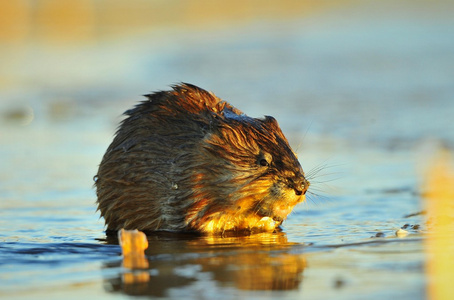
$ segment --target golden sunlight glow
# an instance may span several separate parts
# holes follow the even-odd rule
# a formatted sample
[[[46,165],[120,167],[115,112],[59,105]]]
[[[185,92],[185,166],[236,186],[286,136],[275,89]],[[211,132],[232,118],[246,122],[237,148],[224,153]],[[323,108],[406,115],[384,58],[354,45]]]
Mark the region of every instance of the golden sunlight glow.
[[[10,42],[15,41],[26,42],[26,40],[67,43],[69,41],[83,43],[94,38],[127,34],[164,27],[217,27],[240,22],[245,22],[259,18],[275,19],[293,17],[304,15],[329,5],[315,0],[286,0],[263,3],[263,1],[243,1],[239,0],[225,1],[220,0],[206,1],[201,0],[185,1],[174,1],[170,4],[165,1],[142,1],[138,0],[128,1],[114,0],[106,1],[84,0],[15,0],[13,1],[0,1],[0,42]]]
[[[437,300],[440,299],[451,299],[454,294],[454,286],[452,282],[454,275],[454,170],[452,167],[452,155],[447,151],[442,151],[432,163],[426,174],[427,193],[425,195],[425,200],[430,223],[433,228],[429,228],[429,234],[426,243],[427,258],[428,290],[428,298]]]

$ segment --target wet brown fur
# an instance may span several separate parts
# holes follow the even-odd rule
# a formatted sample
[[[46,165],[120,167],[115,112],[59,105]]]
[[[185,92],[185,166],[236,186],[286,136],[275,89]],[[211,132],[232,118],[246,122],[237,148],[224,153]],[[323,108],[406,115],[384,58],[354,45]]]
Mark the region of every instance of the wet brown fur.
[[[302,168],[274,118],[270,117],[259,119],[249,117],[211,93],[190,84],[182,84],[173,87],[172,91],[163,91],[148,95],[148,99],[125,113],[127,117],[121,124],[113,141],[105,153],[98,171],[96,183],[99,210],[111,232],[122,228],[149,231],[163,230],[172,231],[194,231],[208,233],[217,233],[225,231],[271,231],[278,227],[296,204],[304,200],[304,194],[308,187]]]

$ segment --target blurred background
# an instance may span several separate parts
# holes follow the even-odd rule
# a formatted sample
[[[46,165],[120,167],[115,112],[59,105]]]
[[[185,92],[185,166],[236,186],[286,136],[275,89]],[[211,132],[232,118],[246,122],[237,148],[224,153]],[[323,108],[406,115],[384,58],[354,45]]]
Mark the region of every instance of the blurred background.
[[[19,176],[17,185],[41,187],[46,167],[54,163],[55,168],[73,162],[84,166],[83,177],[96,174],[96,166],[111,139],[123,111],[143,99],[142,95],[181,82],[189,82],[211,91],[252,116],[274,115],[294,147],[310,158],[302,164],[307,169],[333,157],[349,161],[339,153],[363,152],[367,149],[415,149],[429,141],[452,147],[454,143],[451,116],[454,110],[454,25],[452,1],[317,1],[313,0],[255,1],[197,1],[41,0],[16,0],[0,2],[0,120],[2,127],[0,135],[3,190],[18,191],[18,187],[5,181]],[[60,172],[67,172],[67,166]]]
[[[449,118],[448,110],[436,110],[434,106],[450,105],[453,92],[453,40],[452,1],[440,1],[302,1],[291,0],[279,1],[173,1],[34,0],[2,1],[0,12],[0,83],[2,120],[27,125],[45,119],[67,120],[75,115],[79,119],[90,113],[90,122],[97,122],[110,113],[99,109],[110,109],[108,103],[126,102],[112,107],[117,114],[149,91],[166,88],[181,81],[190,82],[212,91],[254,116],[276,114],[282,122],[299,114],[298,122],[292,124],[306,131],[311,125],[311,131],[329,131],[354,140],[381,141],[392,137],[397,144],[425,136],[442,135],[445,139],[448,132],[433,119]],[[415,130],[414,123],[425,125]],[[424,110],[420,117],[413,117]]]
[[[424,206],[420,197],[424,182],[424,169],[438,148],[451,150],[454,146],[454,2],[450,0],[321,1],[317,0],[246,1],[196,0],[14,0],[0,2],[0,241],[40,242],[92,242],[103,235],[103,221],[96,212],[96,198],[92,178],[124,112],[152,91],[167,89],[174,83],[188,82],[209,90],[251,116],[274,115],[299,157],[305,171],[320,169],[329,176],[313,181],[314,194],[329,194],[329,201],[313,199],[317,204],[296,211],[286,223],[289,239],[298,242],[308,241],[316,243],[356,242],[375,234],[376,230],[393,234],[395,226],[403,226],[403,215],[422,210]],[[419,255],[409,264],[418,266],[410,270],[403,266],[403,272],[421,272],[406,285],[400,280],[406,276],[389,277],[389,268],[368,283],[381,288],[393,283],[402,285],[394,287],[421,297],[423,257],[418,245],[412,250]],[[314,282],[314,294],[324,289],[316,283],[326,277],[321,272]],[[366,262],[379,265],[382,259],[378,253],[374,260],[367,257]],[[25,271],[34,270],[26,263]],[[337,180],[331,182],[330,172]]]

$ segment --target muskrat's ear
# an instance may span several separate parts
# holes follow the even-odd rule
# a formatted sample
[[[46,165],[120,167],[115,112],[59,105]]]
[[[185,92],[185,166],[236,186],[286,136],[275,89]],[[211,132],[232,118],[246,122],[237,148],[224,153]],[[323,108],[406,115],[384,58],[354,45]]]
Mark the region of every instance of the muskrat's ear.
[[[274,117],[270,116],[265,116],[264,123],[272,129],[279,129],[279,126],[277,121]]]

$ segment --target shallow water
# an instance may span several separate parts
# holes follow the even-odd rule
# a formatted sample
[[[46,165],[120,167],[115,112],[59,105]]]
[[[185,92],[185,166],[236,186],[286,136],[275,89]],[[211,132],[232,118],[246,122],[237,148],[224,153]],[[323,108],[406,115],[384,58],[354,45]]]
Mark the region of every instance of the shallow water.
[[[17,299],[103,297],[134,295],[197,299],[213,298],[228,299],[235,298],[382,299],[387,296],[408,299],[426,299],[426,286],[424,242],[427,229],[425,215],[407,216],[423,210],[424,170],[438,146],[454,147],[454,133],[451,116],[454,111],[454,22],[451,2],[404,2],[375,4],[371,2],[331,7],[304,17],[285,20],[266,20],[212,30],[164,29],[90,45],[61,48],[34,44],[19,49],[3,70],[2,79],[8,71],[12,82],[0,90],[0,166],[0,297]],[[96,199],[92,179],[103,154],[111,140],[121,113],[141,99],[140,95],[180,81],[191,82],[212,91],[251,116],[274,115],[295,149],[307,174],[322,169],[313,178],[308,201],[296,208],[285,223],[281,233],[225,238],[161,235],[150,237],[147,258],[150,266],[143,282],[131,283],[129,279],[141,276],[122,267],[121,251],[116,240],[107,240],[95,204]],[[405,224],[416,225],[407,227],[408,235],[398,237],[395,232]]]

